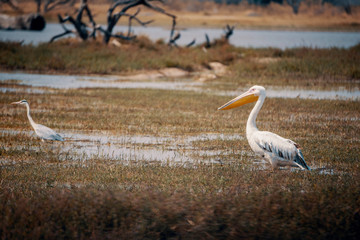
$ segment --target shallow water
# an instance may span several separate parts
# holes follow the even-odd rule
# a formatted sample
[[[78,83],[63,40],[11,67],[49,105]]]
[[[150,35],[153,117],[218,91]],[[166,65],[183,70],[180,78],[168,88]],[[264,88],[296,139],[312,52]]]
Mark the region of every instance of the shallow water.
[[[93,88],[148,88],[157,89],[180,90],[192,90],[202,85],[202,83],[184,79],[176,81],[166,81],[162,80],[154,81],[125,81],[126,77],[110,75],[102,76],[91,76],[69,75],[56,75],[38,74],[18,73],[0,73],[0,81],[17,80],[17,83],[21,85],[25,85],[33,87],[43,87],[61,89]]]
[[[4,93],[8,92],[12,92],[17,93],[15,92],[31,93],[35,93],[42,94],[47,92],[46,90],[33,88],[22,88],[6,87],[0,87],[0,92]]]
[[[230,164],[234,162],[242,161],[245,155],[251,157],[249,170],[256,171],[271,170],[271,166],[267,160],[256,157],[251,151],[228,149],[230,150],[204,150],[194,147],[193,143],[197,141],[222,140],[242,140],[245,138],[240,135],[210,134],[203,134],[191,136],[185,136],[177,137],[169,136],[161,137],[157,136],[133,135],[114,135],[104,132],[93,132],[89,133],[81,132],[63,132],[61,135],[65,138],[65,142],[54,142],[48,141],[44,143],[39,141],[39,145],[25,146],[18,145],[14,149],[26,151],[30,149],[36,151],[51,151],[59,155],[59,160],[71,160],[84,162],[86,167],[86,160],[95,159],[103,159],[116,161],[122,164],[141,162],[158,162],[170,165],[190,166],[197,163],[208,164]],[[7,129],[0,129],[0,135],[5,136],[23,134],[37,138],[33,131],[23,131]],[[328,167],[320,166],[311,166],[313,172],[327,175],[340,174],[344,174]],[[16,164],[16,162],[10,162],[9,160],[0,158],[0,165],[9,165]],[[235,154],[234,159],[225,162],[221,159],[231,154]],[[290,168],[290,171],[305,171],[298,168]],[[283,167],[278,170],[289,171],[289,168]],[[5,150],[10,147],[4,146]]]
[[[306,31],[288,31],[266,30],[244,30],[235,28],[234,32],[230,39],[231,44],[238,47],[252,47],[256,48],[263,47],[270,47],[282,49],[300,47],[325,48],[335,47],[348,48],[357,44],[360,42],[360,33],[356,32],[328,32]],[[0,40],[5,41],[22,41],[26,44],[32,44],[37,45],[43,42],[48,42],[54,36],[64,31],[60,24],[55,23],[48,23],[43,31],[19,31],[21,30],[10,31],[0,30]],[[197,45],[206,41],[205,34],[209,36],[210,41],[219,38],[224,34],[224,30],[220,28],[188,28],[180,30],[181,37],[178,41],[178,45],[186,45],[195,39]],[[170,29],[150,26],[144,27],[134,26],[133,29],[134,34],[147,36],[154,41],[159,39],[163,39],[167,42],[170,35]],[[114,30],[116,32],[127,31],[127,26],[116,26]],[[69,35],[71,38],[75,35]],[[72,28],[69,24],[67,27]]]
[[[115,160],[123,162],[136,161],[140,161],[170,163],[195,163],[200,161],[204,163],[218,163],[217,156],[220,154],[230,154],[223,151],[213,150],[204,151],[193,147],[193,142],[198,141],[221,139],[219,140],[225,140],[242,139],[242,137],[235,135],[213,134],[204,134],[193,136],[171,137],[144,136],[140,135],[114,135],[104,132],[81,133],[63,132],[60,134],[65,138],[65,142],[51,142],[41,143],[39,138],[39,144],[47,146],[53,146],[60,156],[66,156],[66,159],[79,160],[84,161],[95,158],[104,158],[110,160]],[[3,136],[12,135],[23,134],[37,138],[33,131],[22,131],[5,129],[1,129],[0,132]],[[40,151],[39,146],[32,146],[33,150]],[[22,150],[24,146],[18,146],[18,150]],[[205,155],[207,160],[202,160]]]
[[[139,81],[132,80],[127,82],[126,77],[110,75],[102,76],[61,75],[34,74],[24,73],[14,73],[0,73],[0,82],[6,82],[10,80],[16,80],[17,84],[36,88],[32,91],[22,87],[21,89],[7,87],[0,87],[0,92],[33,92],[38,93],[42,91],[46,92],[46,90],[37,88],[71,89],[84,88],[136,88],[162,89],[167,90],[181,90],[201,92],[205,92],[216,95],[237,96],[248,89],[238,89],[235,91],[227,91],[205,90],[206,83],[196,81],[186,78],[167,80],[167,81],[162,78],[157,80]],[[267,97],[274,98],[293,98],[316,99],[347,100],[360,101],[360,91],[357,87],[350,90],[341,88],[330,90],[312,90],[297,88],[289,88],[267,87]]]

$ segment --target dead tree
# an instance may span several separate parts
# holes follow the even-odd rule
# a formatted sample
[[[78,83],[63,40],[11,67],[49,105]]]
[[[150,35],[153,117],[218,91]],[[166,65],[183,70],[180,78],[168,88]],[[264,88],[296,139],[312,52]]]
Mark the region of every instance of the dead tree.
[[[59,38],[72,33],[78,34],[81,39],[85,41],[86,40],[90,37],[94,38],[95,40],[96,35],[96,31],[97,27],[90,10],[87,4],[87,0],[81,0],[81,4],[77,14],[76,19],[71,16],[67,16],[63,19],[60,14],[58,15],[59,21],[61,24],[64,30],[64,32],[55,36],[49,41],[52,42],[58,38]],[[91,23],[91,26],[89,26],[82,21],[84,10],[87,15],[90,23]],[[69,22],[74,26],[75,29],[73,30],[68,29],[64,24],[64,23]]]
[[[139,8],[134,14],[128,14],[127,11],[132,8],[139,6],[144,6],[148,8],[172,18],[172,27],[170,33],[169,46],[177,46],[176,41],[181,37],[180,33],[175,33],[176,20],[176,16],[167,12],[161,8],[153,5],[150,3],[155,1],[164,2],[161,0],[118,0],[109,8],[107,16],[107,25],[105,29],[95,23],[87,3],[87,0],[82,0],[80,8],[75,19],[71,16],[67,16],[64,18],[58,15],[59,21],[62,25],[64,32],[53,37],[50,41],[51,42],[60,37],[73,33],[77,33],[80,38],[85,41],[90,37],[95,38],[96,31],[100,31],[103,35],[103,42],[107,45],[112,37],[128,40],[133,40],[136,36],[132,34],[131,27],[134,20],[144,27],[154,21],[152,20],[145,22],[141,21],[138,17],[140,10]],[[114,28],[120,19],[122,17],[127,17],[129,22],[127,34],[119,33],[113,33]],[[84,10],[87,15],[91,24],[91,26],[86,25],[82,20]],[[74,26],[73,30],[67,28],[63,23],[70,22]],[[195,42],[195,40],[190,43],[186,46],[192,46]],[[117,8],[121,8],[118,12],[114,12]],[[88,31],[91,30],[91,33]],[[67,1],[65,0],[61,2]]]
[[[112,33],[115,26],[118,22],[122,16],[132,16],[125,13],[130,9],[141,5],[160,13],[168,16],[172,18],[173,20],[172,26],[170,34],[170,38],[169,43],[172,39],[174,42],[174,32],[176,24],[176,16],[166,12],[165,10],[159,7],[152,5],[151,2],[157,1],[163,3],[163,0],[119,0],[114,3],[113,6],[109,8],[107,18],[107,25],[106,29],[99,29],[104,33],[103,42],[107,44],[110,40],[111,37],[124,38],[128,38],[128,37],[120,34],[117,35]],[[135,19],[142,25],[146,25],[151,22],[142,22],[135,17],[130,18]],[[116,13],[114,13],[115,9],[122,6],[122,9]]]
[[[109,24],[108,27],[105,29],[101,28],[103,27],[99,27],[96,29],[100,31],[104,34],[103,41],[103,42],[107,44],[109,41],[111,37],[119,38],[125,40],[132,40],[137,37],[134,35],[132,35],[132,29],[131,31],[132,23],[134,20],[138,22],[140,25],[145,26],[150,23],[154,21],[152,20],[146,22],[142,22],[137,16],[139,14],[140,10],[141,9],[138,9],[135,14],[131,15],[132,14],[122,13],[121,16],[125,16],[128,17],[129,21],[128,26],[128,31],[126,35],[125,35],[121,33],[117,34],[113,34],[111,33],[112,31],[115,25],[114,25],[110,28],[109,28]],[[109,32],[109,29],[111,30],[111,32]]]
[[[132,25],[132,21],[135,20],[143,26],[144,26],[151,23],[152,22],[154,21],[152,20],[145,22],[140,21],[137,17],[138,13],[139,15],[140,9],[138,9],[134,15],[130,15],[124,14],[124,16],[127,15],[129,19],[128,28],[127,38],[130,39],[135,36],[131,36],[132,31],[131,29]]]

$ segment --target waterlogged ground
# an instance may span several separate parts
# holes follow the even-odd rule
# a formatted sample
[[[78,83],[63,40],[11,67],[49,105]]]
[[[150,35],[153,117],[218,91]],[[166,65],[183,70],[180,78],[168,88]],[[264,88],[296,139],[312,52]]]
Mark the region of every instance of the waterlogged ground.
[[[117,76],[101,77],[0,73],[0,200],[7,204],[0,204],[0,212],[7,221],[0,220],[0,233],[4,239],[73,239],[144,239],[177,238],[192,239],[282,238],[323,239],[356,239],[358,235],[360,172],[359,166],[360,146],[360,111],[358,83],[344,85],[338,84],[324,88],[267,86],[268,96],[258,117],[258,129],[271,131],[300,143],[305,158],[312,171],[283,168],[273,171],[267,162],[255,156],[248,145],[245,135],[245,124],[253,104],[229,111],[217,111],[218,107],[246,89],[242,86],[231,87],[216,80],[200,81],[195,75],[179,78],[158,77],[149,79],[125,78]],[[37,122],[53,128],[65,138],[65,142],[42,142],[31,129],[24,106],[9,104],[25,98],[30,102],[32,118]]]
[[[0,91],[5,92],[30,91],[36,93],[44,93],[54,88],[59,89],[97,88],[141,89],[144,88],[171,90],[181,90],[201,92],[205,92],[218,95],[231,96],[236,96],[248,89],[239,87],[236,91],[216,90],[210,87],[204,82],[196,80],[199,76],[187,77],[191,73],[181,72],[181,78],[170,78],[159,71],[146,74],[139,74],[127,76],[88,76],[66,75],[28,74],[30,73],[0,73]],[[267,86],[267,97],[274,98],[295,98],[312,99],[353,100],[357,101],[360,100],[360,91],[358,87],[339,87],[323,89],[309,89],[298,87],[277,87]],[[13,86],[10,86],[12,82]]]
[[[0,130],[3,139],[22,134],[36,142],[32,144],[19,144],[15,147],[11,144],[4,144],[2,149],[23,151],[30,147],[31,150],[38,152],[43,148],[59,155],[59,160],[71,159],[85,161],[95,158],[119,161],[122,165],[128,162],[154,162],[189,165],[200,163],[230,164],[247,159],[255,167],[259,169],[269,169],[269,164],[253,154],[247,145],[244,128],[250,106],[242,115],[242,131],[234,130],[235,134],[230,131],[223,132],[215,128],[211,128],[210,132],[197,129],[193,132],[187,128],[193,128],[192,124],[198,124],[190,122],[188,127],[172,132],[171,128],[159,131],[155,130],[136,130],[145,126],[127,125],[119,127],[123,129],[117,133],[114,129],[107,131],[108,127],[101,131],[95,126],[85,132],[81,129],[57,129],[66,140],[64,143],[37,143],[37,137],[29,128],[29,124],[21,124],[22,131],[18,127],[10,128],[3,123]],[[44,96],[44,104],[51,103],[56,106],[56,102],[45,100],[52,96],[68,102],[68,96],[76,93],[88,95],[96,92],[101,95],[111,92],[124,92],[130,88],[134,96],[153,91],[166,91],[168,95],[176,91],[180,93],[186,92],[187,96],[196,95],[201,96],[205,95],[209,98],[219,98],[228,100],[247,89],[240,88],[233,91],[217,90],[212,87],[206,81],[197,81],[195,76],[190,77],[188,73],[181,73],[181,78],[171,78],[158,71],[147,74],[140,74],[124,76],[86,76],[33,74],[23,73],[0,73],[0,89],[4,94],[4,115],[13,117],[20,114],[22,122],[27,122],[25,115],[25,108],[5,104],[24,98],[33,98],[36,102],[36,96]],[[321,100],[330,100],[331,104],[341,104],[357,106],[360,99],[360,92],[357,87],[350,89],[337,86],[337,90],[321,89],[315,90],[297,87],[270,87],[266,90],[269,99],[274,98],[281,108],[282,99],[298,99],[297,102],[301,103],[300,99],[304,99],[310,104],[314,103],[321,104]],[[357,126],[360,116],[356,106],[355,112],[351,112],[350,116],[334,114],[320,115],[316,111],[310,115],[317,118],[321,121],[349,121]],[[293,125],[310,117],[294,112],[289,112],[287,107],[283,112],[286,124]],[[333,167],[327,163],[317,162],[315,158],[311,167],[325,173],[333,173]],[[75,107],[70,110],[71,115],[75,117],[79,108],[88,107],[84,96],[83,107]],[[98,112],[110,107],[113,103],[104,101],[99,106]],[[220,105],[212,104],[210,115],[222,115],[215,110]],[[35,115],[40,112],[46,115],[50,111],[36,108],[31,111]],[[87,119],[79,120],[78,124],[87,126],[92,123]],[[130,100],[123,107],[131,111],[132,105]],[[189,118],[195,113],[190,109],[184,112]],[[70,108],[64,106],[61,113],[66,115]],[[231,145],[231,147],[217,147],[216,143]],[[105,120],[97,116],[93,116],[98,123]],[[167,116],[161,116],[154,122],[163,121]],[[90,97],[90,105],[95,106],[94,98]],[[305,131],[306,137],[313,136],[310,131]],[[19,119],[14,119],[16,126],[21,125]],[[176,107],[170,110],[172,115],[177,112]],[[151,93],[151,98],[155,97],[152,101],[156,101],[156,96]],[[272,128],[272,121],[265,125]],[[141,110],[139,114],[131,117],[141,117]],[[2,159],[2,163],[7,163],[8,159]],[[169,104],[164,97],[163,104]],[[148,127],[152,128],[153,123],[148,123]],[[88,109],[96,114],[96,109]],[[63,122],[63,126],[73,126]],[[223,121],[220,125],[226,124],[227,120]],[[124,127],[133,130],[124,131]],[[142,106],[143,110],[147,111],[147,107]],[[225,115],[233,113],[229,110]],[[115,120],[122,117],[114,116]],[[267,110],[263,109],[265,113],[269,114]],[[242,144],[233,146],[237,142]]]
[[[49,142],[41,144],[35,144],[30,147],[31,150],[40,151],[43,149],[59,154],[59,160],[72,159],[76,161],[86,161],[95,158],[99,158],[119,161],[120,164],[125,164],[130,161],[139,162],[139,161],[168,163],[172,164],[185,166],[200,162],[207,163],[222,163],[220,155],[235,154],[240,156],[243,154],[252,154],[243,152],[239,149],[229,151],[209,150],[205,151],[194,146],[193,143],[197,141],[230,141],[243,140],[243,136],[235,135],[213,134],[204,134],[192,136],[170,136],[166,137],[143,135],[113,135],[112,133],[100,132],[95,132],[90,133],[64,132],[61,135],[65,138],[65,142]],[[37,138],[34,132],[2,129],[0,131],[3,138],[7,138],[8,136],[25,135],[32,138]],[[18,144],[16,150],[26,150],[28,146]],[[10,147],[5,144],[3,147],[8,150]]]

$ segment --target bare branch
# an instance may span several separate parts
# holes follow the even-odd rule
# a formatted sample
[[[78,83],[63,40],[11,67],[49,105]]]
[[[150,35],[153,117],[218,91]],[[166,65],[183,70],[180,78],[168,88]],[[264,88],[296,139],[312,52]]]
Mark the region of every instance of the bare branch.
[[[130,16],[125,14],[128,10],[132,8],[137,6],[142,5],[155,11],[173,18],[173,23],[172,28],[170,34],[170,38],[169,42],[174,39],[173,38],[176,22],[176,16],[166,12],[165,10],[159,7],[153,5],[149,2],[158,1],[163,3],[163,1],[159,0],[121,0],[117,1],[109,8],[108,13],[107,20],[108,24],[106,32],[108,33],[104,35],[104,42],[107,43],[109,42],[111,35],[112,32],[114,27],[122,16]],[[119,11],[120,12],[114,13],[114,12],[116,8],[122,6],[124,7]],[[131,20],[133,19],[129,19],[129,30],[131,27]],[[134,14],[134,17],[129,17],[138,20],[135,18],[138,13],[138,12]],[[150,22],[146,22],[146,24],[148,24],[153,21],[148,21]]]
[[[145,26],[153,22],[153,20],[148,21],[146,22],[142,22],[139,18],[138,20],[137,16],[140,11],[140,9],[138,9],[136,13],[133,15],[123,14],[129,17],[128,33],[127,37],[128,36],[129,37],[131,33],[131,28],[133,19],[134,19],[140,24],[143,26]]]
[[[176,42],[179,38],[180,40],[181,34],[177,32],[173,38],[171,38],[168,44],[169,46],[173,46],[178,47],[178,44],[177,46]]]
[[[67,4],[68,3],[72,3],[72,4],[76,1],[74,0],[49,0],[45,3],[44,8],[44,12],[48,12],[52,10],[58,6]],[[41,1],[42,0],[38,1],[41,5]]]
[[[227,23],[225,33],[225,36],[224,36],[227,41],[233,33],[233,32],[235,28],[235,26],[230,27]]]
[[[208,35],[206,33],[205,35],[206,41],[205,48],[210,48],[211,46],[210,40]]]
[[[82,0],[80,8],[75,19],[71,16],[67,16],[64,18],[61,17],[61,15],[58,15],[59,21],[65,31],[64,33],[54,36],[51,41],[52,41],[62,36],[72,33],[78,33],[81,39],[85,41],[86,40],[90,37],[96,38],[96,31],[97,29],[96,24],[92,16],[90,9],[89,9],[87,4],[87,0]],[[88,26],[82,21],[83,13],[85,11],[92,26]],[[77,32],[67,29],[64,25],[64,23],[68,21],[75,27],[76,31]],[[90,34],[89,35],[88,28],[92,29]]]
[[[97,30],[101,31],[103,33],[108,35],[112,37],[119,38],[125,40],[132,40],[136,38],[136,36],[125,36],[121,34],[112,34],[108,32],[102,28],[101,27],[97,27]]]
[[[50,43],[57,39],[58,38],[62,37],[69,34],[74,33],[74,32],[70,30],[66,30],[65,32],[54,36],[54,38],[53,36],[49,42],[50,42]]]
[[[196,39],[194,39],[194,40],[186,45],[186,47],[190,47],[194,45],[196,43]]]

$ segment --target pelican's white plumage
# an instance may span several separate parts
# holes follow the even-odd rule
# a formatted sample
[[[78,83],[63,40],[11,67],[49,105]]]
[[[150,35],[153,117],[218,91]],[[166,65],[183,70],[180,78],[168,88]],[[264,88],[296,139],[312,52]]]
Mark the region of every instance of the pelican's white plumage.
[[[28,102],[26,101],[28,100],[20,100],[22,101],[10,103],[13,104],[22,104],[26,105],[27,111],[27,116],[31,125],[33,128],[36,134],[43,140],[49,140],[64,141],[64,139],[57,133],[53,130],[52,129],[40,124],[35,123],[32,118],[30,114],[30,107]]]
[[[302,169],[310,170],[305,161],[298,144],[297,144],[291,140],[283,138],[276,134],[266,131],[259,131],[256,126],[256,118],[263,104],[266,97],[266,92],[264,87],[260,86],[252,86],[249,90],[220,107],[219,110],[225,110],[233,108],[257,101],[249,116],[246,128],[246,135],[250,146],[255,153],[267,159],[271,164],[273,168],[281,166],[290,166],[299,167]]]

